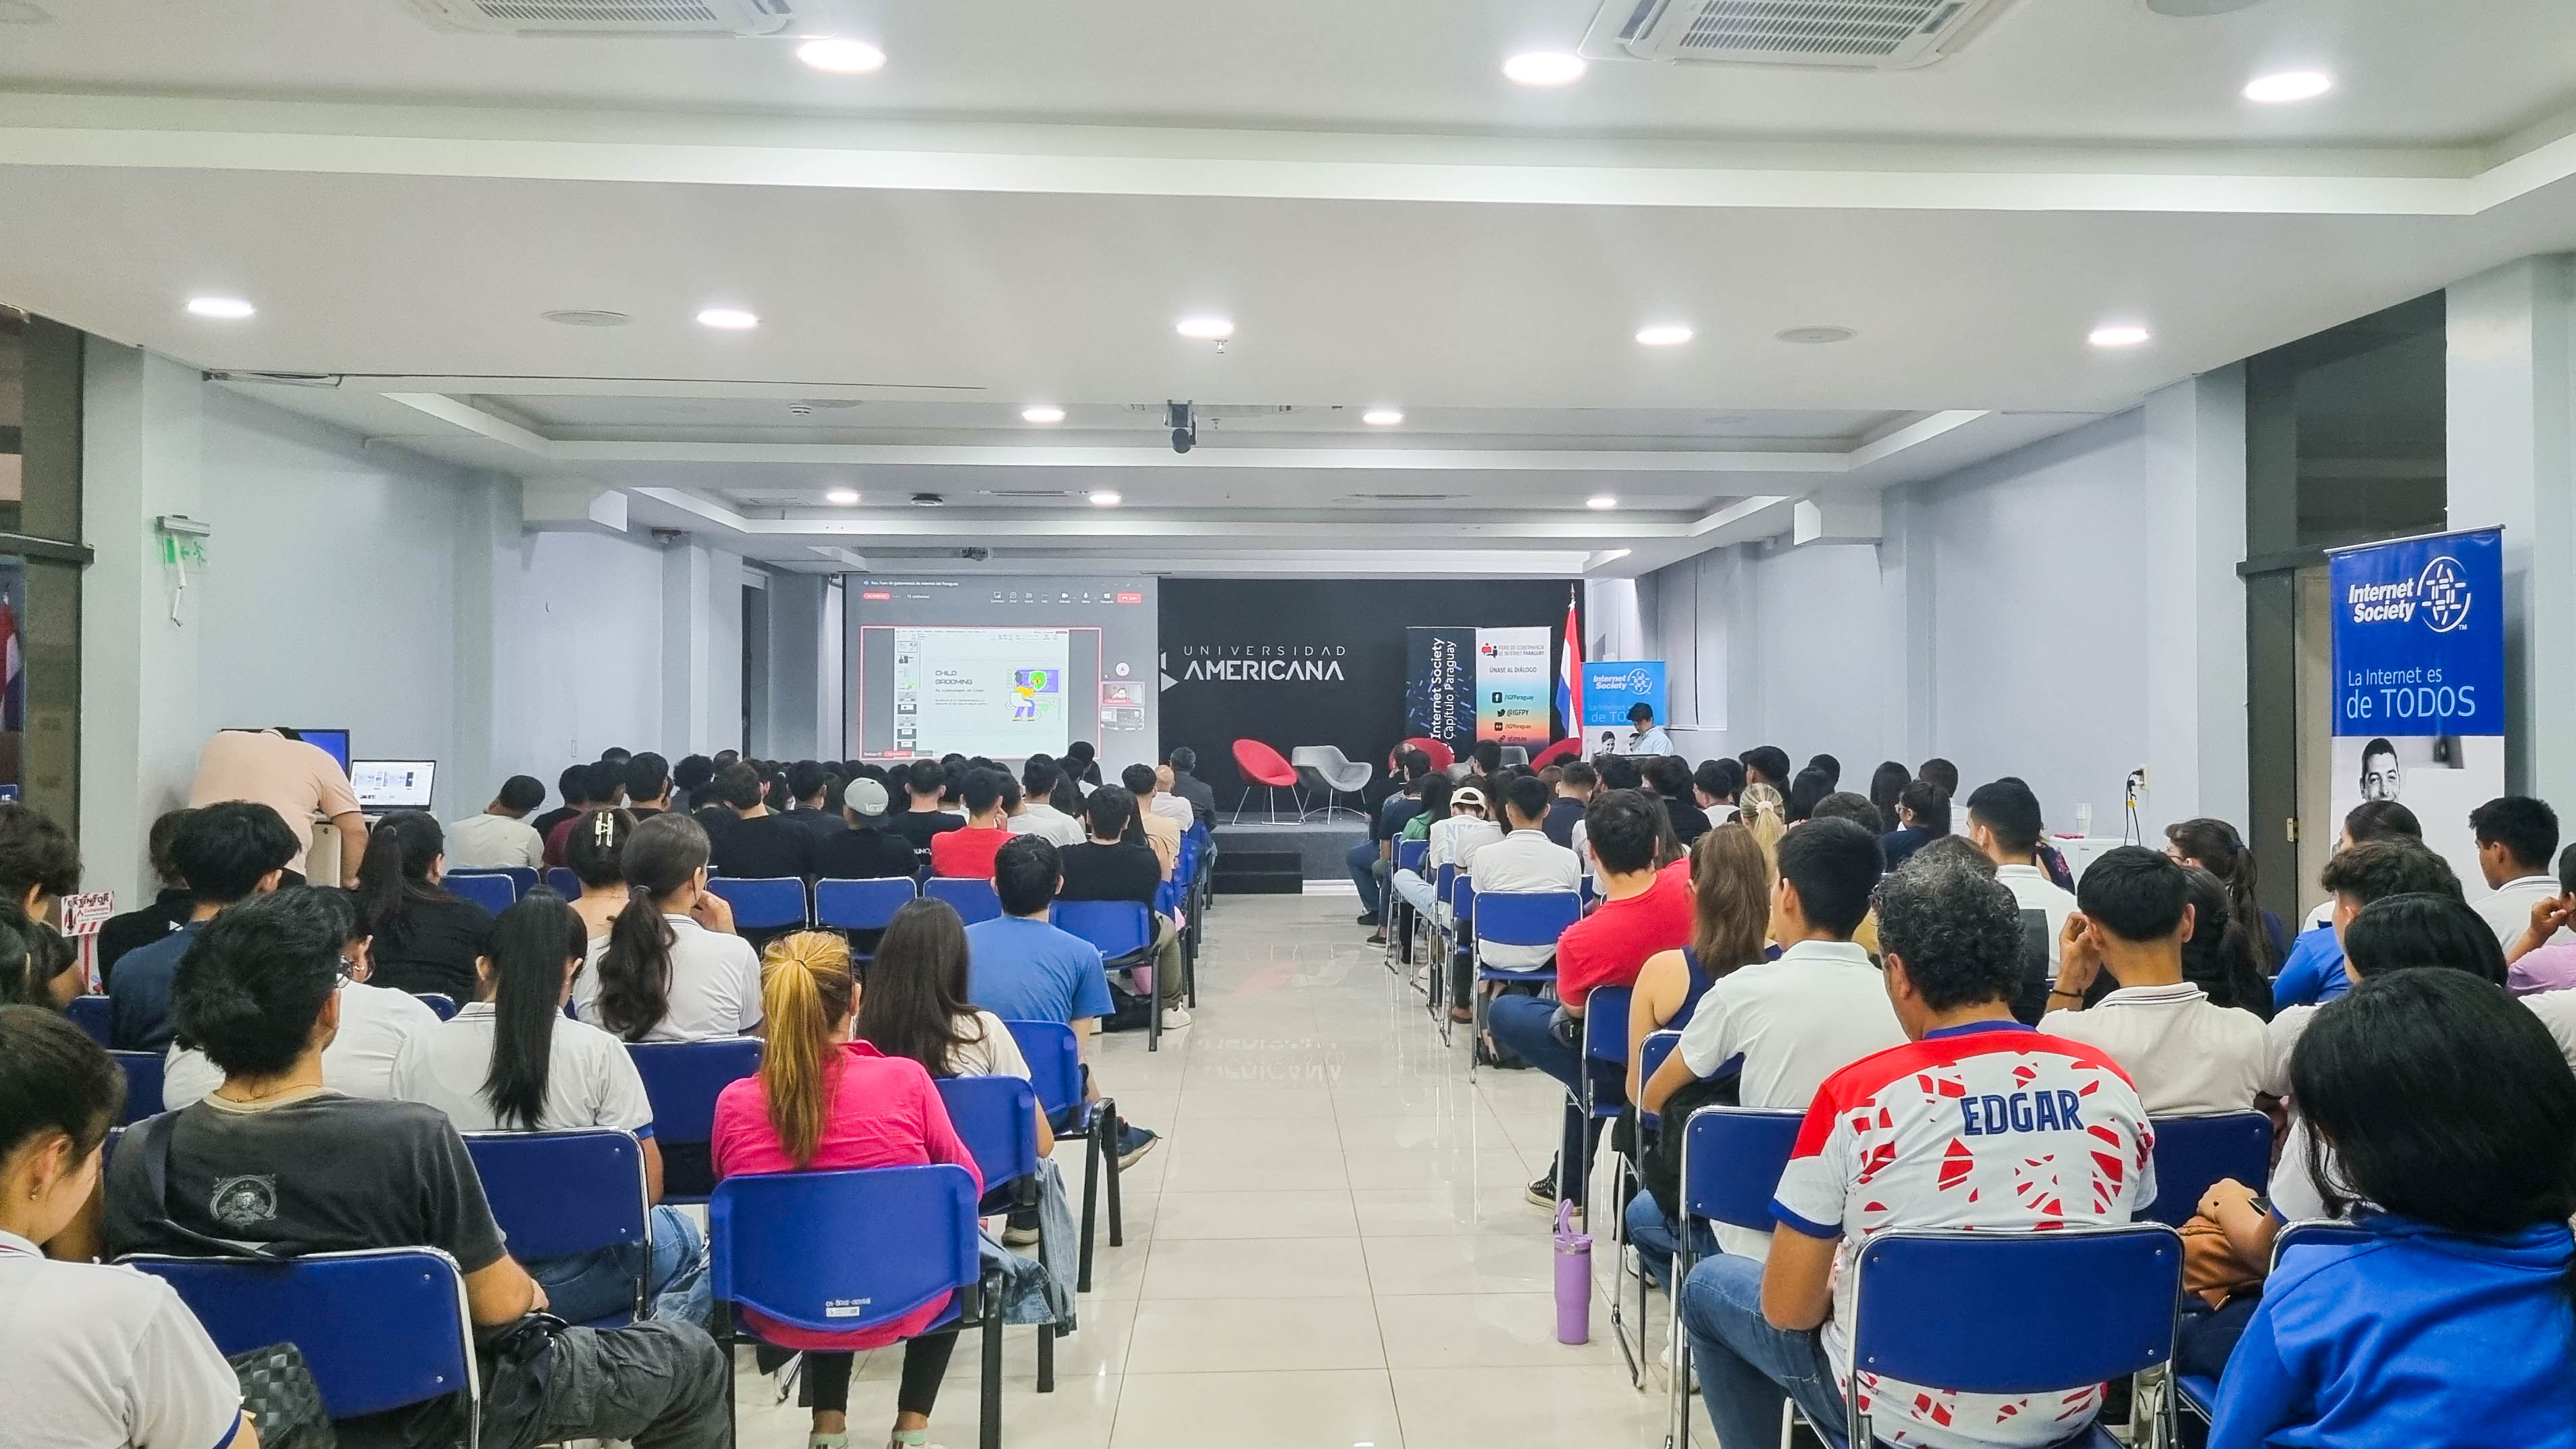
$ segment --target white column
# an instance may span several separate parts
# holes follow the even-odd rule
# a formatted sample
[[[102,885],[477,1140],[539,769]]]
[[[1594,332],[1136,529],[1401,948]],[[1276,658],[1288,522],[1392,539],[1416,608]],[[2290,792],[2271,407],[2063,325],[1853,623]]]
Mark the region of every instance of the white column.
[[[741,556],[683,542],[669,546],[663,556],[664,739],[660,749],[671,758],[747,746],[742,736],[741,592],[743,575]]]
[[[460,491],[454,593],[456,602],[453,695],[455,753],[440,783],[441,810],[450,817],[471,814],[492,798],[507,775],[528,771],[531,667],[539,667],[521,639],[522,522],[519,483],[504,474],[468,476]]]
[[[820,732],[821,694],[825,676],[822,618],[826,579],[823,575],[777,572],[769,581],[769,746],[779,758],[791,760],[817,757],[827,751]],[[838,754],[838,740],[830,742],[830,753]]]
[[[2246,827],[2249,808],[2245,587],[2235,571],[2245,547],[2246,419],[2243,369],[2235,365],[2161,388],[2146,399],[2144,425],[2144,549],[2154,596],[2133,603],[2144,610],[2147,637],[2136,697],[2147,718],[2149,793],[2140,810],[2150,836],[2171,821],[2207,814]]]
[[[2508,790],[2548,798],[2563,812],[2576,809],[2576,755],[2565,746],[2576,726],[2576,674],[2566,667],[2576,636],[2576,443],[2571,437],[2571,386],[2576,386],[2576,366],[2571,366],[2571,298],[2576,298],[2576,258],[2558,255],[2520,259],[2451,286],[2447,293],[2447,521],[2455,530],[2502,525],[2505,584]]]

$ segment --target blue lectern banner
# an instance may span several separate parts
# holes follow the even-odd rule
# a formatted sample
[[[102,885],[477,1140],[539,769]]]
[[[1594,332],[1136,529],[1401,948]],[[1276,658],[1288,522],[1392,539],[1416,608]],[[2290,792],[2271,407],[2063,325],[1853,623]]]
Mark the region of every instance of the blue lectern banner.
[[[1593,661],[1583,666],[1583,725],[1588,728],[1612,727],[1625,731],[1629,724],[1629,712],[1634,703],[1643,702],[1651,706],[1659,723],[1668,723],[1665,665],[1662,661]]]

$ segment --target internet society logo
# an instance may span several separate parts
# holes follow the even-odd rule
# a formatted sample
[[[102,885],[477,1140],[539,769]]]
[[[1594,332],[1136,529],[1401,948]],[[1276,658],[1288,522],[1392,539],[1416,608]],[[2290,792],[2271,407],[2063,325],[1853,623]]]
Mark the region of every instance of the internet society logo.
[[[2447,555],[2436,558],[2426,565],[2416,584],[2418,601],[2433,632],[2451,632],[2464,626],[2470,611],[2473,596],[2459,561]]]
[[[1629,692],[1642,695],[1651,690],[1651,677],[1645,670],[1639,669],[1630,671],[1626,681]]]

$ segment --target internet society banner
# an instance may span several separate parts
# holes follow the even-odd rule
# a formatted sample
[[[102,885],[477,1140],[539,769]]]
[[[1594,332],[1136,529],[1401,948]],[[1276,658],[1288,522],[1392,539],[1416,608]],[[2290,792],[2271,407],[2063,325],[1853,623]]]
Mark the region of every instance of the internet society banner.
[[[2476,848],[2466,817],[2475,806],[2504,793],[2504,607],[2500,529],[2485,529],[2334,550],[2330,555],[2332,666],[2332,829],[2363,800],[2395,800],[2407,805],[2423,826],[2426,843],[2448,859],[2474,897],[2480,890]]]

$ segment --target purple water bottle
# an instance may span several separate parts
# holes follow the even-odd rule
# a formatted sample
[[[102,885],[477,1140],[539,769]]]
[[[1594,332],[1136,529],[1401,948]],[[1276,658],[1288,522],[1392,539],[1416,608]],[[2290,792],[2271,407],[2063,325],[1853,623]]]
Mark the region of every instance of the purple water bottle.
[[[1588,1344],[1592,1289],[1591,1236],[1572,1230],[1573,1203],[1569,1200],[1560,1202],[1554,1238],[1554,1284],[1558,1342],[1568,1345]]]

